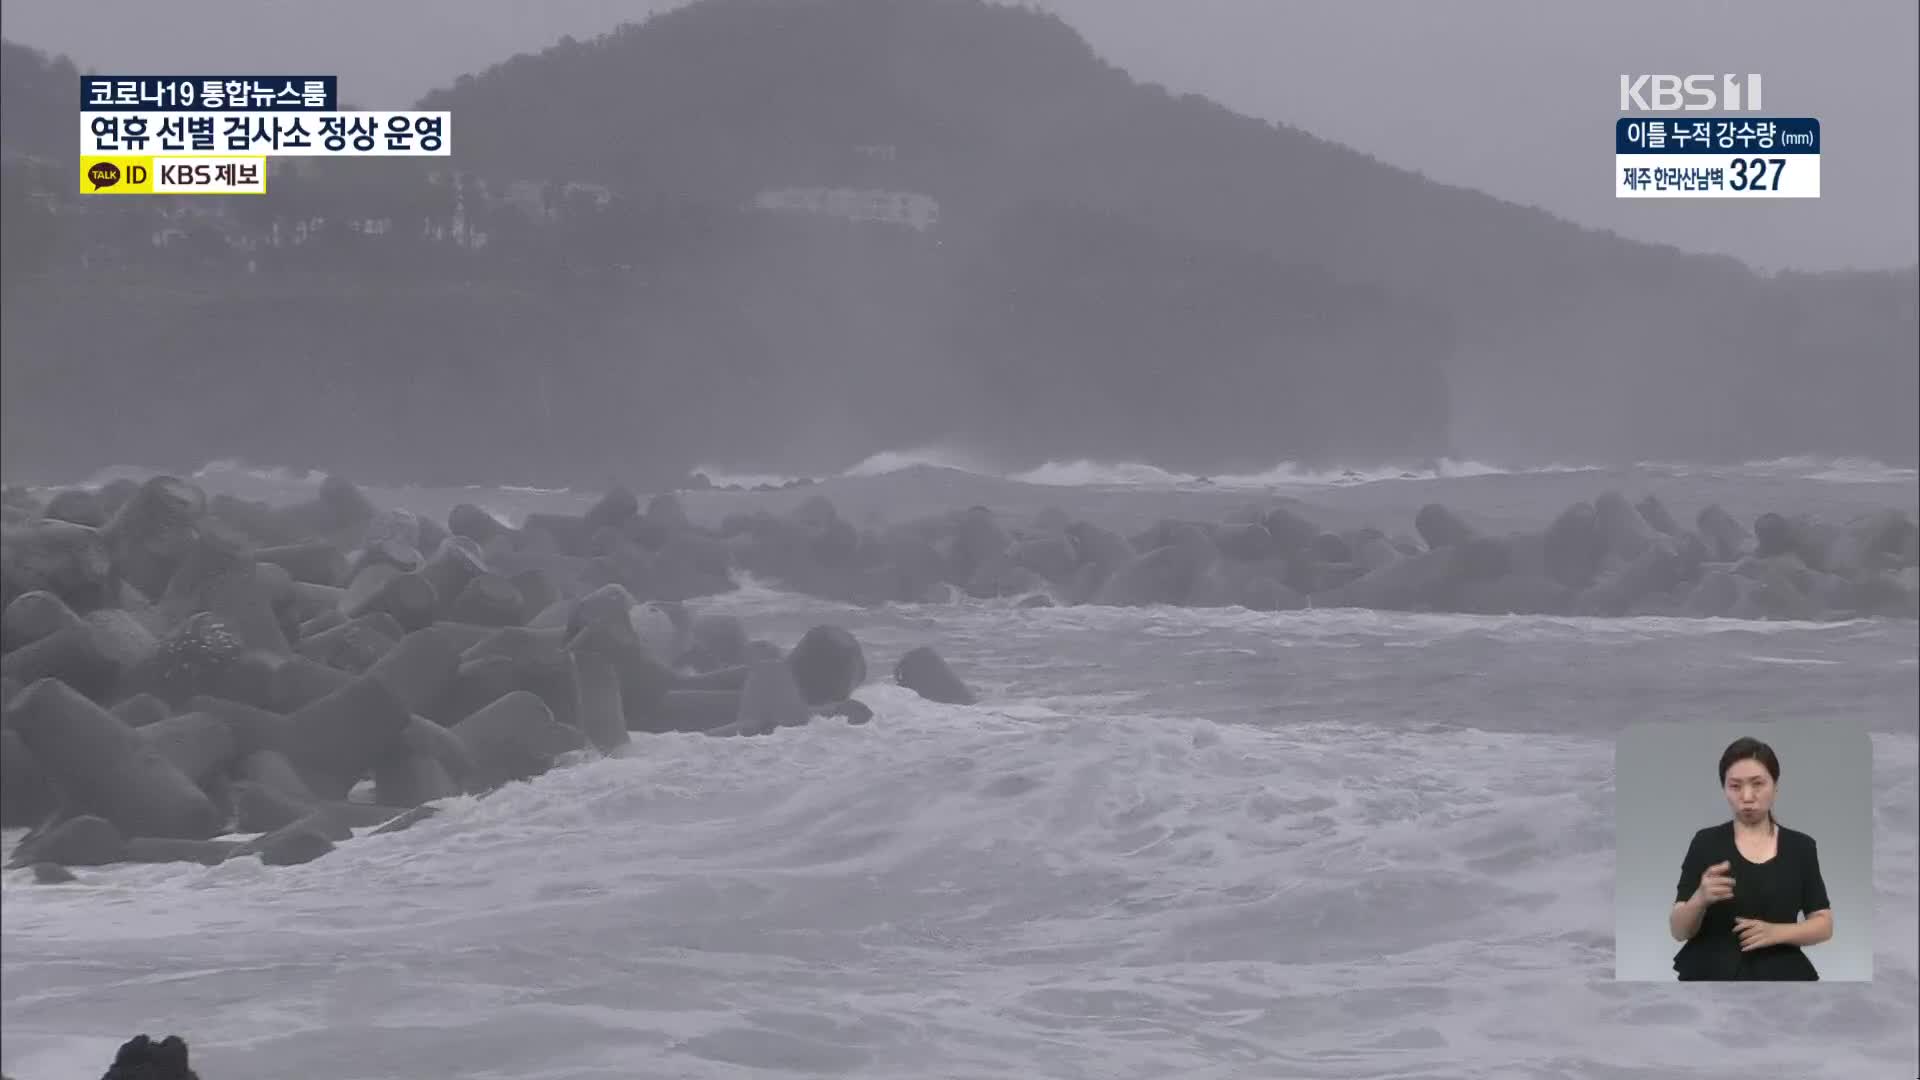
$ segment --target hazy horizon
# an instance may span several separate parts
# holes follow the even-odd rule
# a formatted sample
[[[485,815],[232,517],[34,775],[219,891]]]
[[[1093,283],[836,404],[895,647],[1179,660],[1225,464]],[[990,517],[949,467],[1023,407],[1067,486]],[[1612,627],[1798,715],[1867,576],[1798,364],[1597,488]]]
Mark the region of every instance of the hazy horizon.
[[[1259,5],[1242,0],[1193,0],[1178,9],[1146,0],[1042,0],[1030,5],[1061,16],[1101,55],[1142,81],[1208,97],[1237,112],[1291,125],[1445,184],[1469,188],[1640,241],[1736,258],[1762,272],[1887,270],[1920,265],[1920,4],[1860,0],[1810,10],[1778,0],[1733,6],[1723,0],[1555,9],[1509,0],[1440,5],[1415,3]],[[185,0],[159,8],[113,0],[77,8],[47,0],[0,0],[7,39],[71,59],[83,69],[147,73],[261,70],[339,73],[344,97],[368,107],[393,107],[521,53],[538,52],[567,35],[587,39],[685,0],[560,0],[540,5],[428,0],[378,15],[394,32],[362,34],[375,16],[365,1],[333,6],[316,34],[286,34],[305,9],[286,4]],[[1818,116],[1827,142],[1824,195],[1818,200],[1618,200],[1608,184],[1619,72],[1703,70],[1764,73],[1769,114]],[[222,30],[216,37],[194,29],[217,16]],[[1501,48],[1483,47],[1497,31]]]

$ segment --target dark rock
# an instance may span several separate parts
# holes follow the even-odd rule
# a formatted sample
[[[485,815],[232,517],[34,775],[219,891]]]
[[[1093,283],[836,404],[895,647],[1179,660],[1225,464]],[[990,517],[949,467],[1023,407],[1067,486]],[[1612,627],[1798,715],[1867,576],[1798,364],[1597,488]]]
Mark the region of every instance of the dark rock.
[[[1102,606],[1180,605],[1184,603],[1192,592],[1204,568],[1194,547],[1168,546],[1148,551],[1117,568],[1095,593],[1090,602]]]
[[[520,625],[525,619],[526,601],[511,581],[498,575],[483,574],[470,580],[443,612],[446,618],[471,624],[501,627]]]
[[[1593,505],[1584,502],[1574,504],[1560,514],[1548,528],[1543,539],[1546,576],[1571,589],[1583,589],[1594,581],[1608,552],[1608,541],[1601,528],[1597,512]]]
[[[463,789],[461,785],[438,759],[409,749],[390,756],[373,769],[375,795],[379,802],[387,806],[409,808],[461,794]]]
[[[1783,515],[1770,512],[1759,515],[1755,521],[1753,531],[1756,543],[1755,554],[1763,559],[1786,554],[1796,554],[1796,538],[1791,526]]]
[[[1278,554],[1291,555],[1308,549],[1323,530],[1288,507],[1280,506],[1267,511],[1262,522],[1273,540]]]
[[[185,712],[204,714],[218,718],[231,735],[234,746],[234,761],[239,764],[256,751],[267,750],[284,753],[291,740],[291,722],[283,715],[243,702],[210,695],[197,695],[186,703]]]
[[[272,676],[270,704],[272,711],[290,714],[352,683],[355,678],[353,674],[309,660],[299,655],[284,661],[275,668]]]
[[[459,642],[442,627],[432,626],[410,632],[366,671],[367,676],[385,684],[411,713],[422,713],[445,695],[457,677],[460,665]]]
[[[530,513],[525,516],[520,531],[528,545],[540,545],[543,533],[554,552],[571,556],[579,556],[585,553],[591,532],[583,516],[546,513]]]
[[[750,665],[748,677],[739,697],[738,714],[730,730],[715,730],[713,734],[765,735],[783,727],[805,725],[810,717],[810,705],[827,703],[808,701],[792,666],[779,660],[756,660]],[[845,694],[828,700],[845,700]]]
[[[698,672],[708,672],[744,664],[748,637],[743,624],[737,616],[709,613],[703,613],[692,620],[687,634],[688,642],[686,650],[679,659],[680,663]]]
[[[1513,569],[1515,563],[1505,538],[1480,536],[1459,545],[1459,557],[1455,567],[1458,581],[1462,583],[1493,580],[1509,574]]]
[[[66,867],[50,862],[36,862],[30,868],[37,884],[62,884],[76,882],[76,877]]]
[[[199,537],[198,527],[207,510],[207,498],[200,488],[174,476],[155,476],[144,483],[125,502],[101,533],[118,574],[147,596],[161,596],[179,564]]]
[[[261,548],[254,551],[253,558],[260,563],[282,567],[297,582],[333,587],[344,586],[348,577],[348,561],[345,553],[331,543],[324,541],[309,541],[289,545]]]
[[[689,674],[676,674],[673,679],[672,690],[725,690],[738,691],[743,687],[748,670],[747,663],[754,658],[748,645],[743,644],[741,663],[727,667]],[[777,649],[765,658],[778,659],[782,656]]]
[[[377,827],[398,817],[413,807],[406,807],[341,800],[325,801],[314,809],[313,816],[323,827],[322,831],[331,838],[338,840],[351,838],[353,829]]]
[[[232,786],[232,802],[234,806],[234,827],[243,832],[272,832],[307,817],[317,803],[290,798],[285,794],[245,780],[236,780]]]
[[[190,1067],[188,1046],[178,1035],[171,1035],[155,1043],[142,1033],[123,1044],[102,1080],[199,1080],[198,1074]]]
[[[1424,505],[1417,513],[1415,520],[1415,529],[1429,550],[1465,545],[1479,534],[1469,526],[1451,509],[1438,503]]]
[[[621,694],[621,681],[614,657],[608,650],[594,650],[589,639],[573,650],[573,665],[576,684],[577,716],[580,729],[590,743],[603,752],[613,752],[631,741]]]
[[[1042,577],[1033,571],[1015,564],[1009,557],[1002,556],[977,569],[973,576],[966,581],[963,591],[968,595],[977,599],[991,599],[1017,596],[1043,589],[1046,583]]]
[[[459,738],[473,763],[473,773],[469,780],[468,789],[477,794],[511,782],[530,779],[551,769],[555,758],[568,744],[545,701],[530,692],[517,691],[504,696],[452,727],[452,733]]]
[[[339,625],[302,637],[297,649],[298,654],[308,660],[355,675],[362,674],[393,649],[405,632],[393,617],[382,611],[349,619],[341,614]]]
[[[419,572],[403,572],[388,566],[374,566],[360,572],[349,586],[342,611],[350,618],[381,611],[396,619],[404,631],[411,633],[431,625],[435,621],[439,600],[430,581]]]
[[[203,839],[216,835],[222,823],[218,812],[204,792],[167,760],[151,742],[90,701],[58,681],[43,678],[21,694],[12,710],[13,728],[76,813],[92,813],[111,822],[126,835]]]
[[[639,514],[640,506],[636,495],[625,487],[616,486],[605,493],[583,516],[584,525],[590,530],[606,527],[619,527]]]
[[[1228,559],[1243,561],[1260,561],[1280,552],[1278,546],[1264,525],[1255,522],[1251,523],[1231,523],[1220,525],[1214,530],[1213,539],[1222,556]]]
[[[42,821],[59,806],[59,795],[32,752],[13,730],[0,730],[0,828],[30,827]]]
[[[1574,591],[1557,581],[1538,575],[1507,574],[1498,577],[1464,582],[1455,589],[1452,608],[1460,613],[1490,615],[1554,615],[1566,613],[1570,608]]]
[[[1671,514],[1657,496],[1649,494],[1634,506],[1649,527],[1662,534],[1678,537],[1682,531]]]
[[[985,564],[1004,555],[1012,545],[1011,538],[1001,526],[990,509],[977,506],[964,511],[956,524],[947,580],[956,585],[963,585]]]
[[[393,749],[411,717],[405,703],[380,679],[369,674],[298,710],[288,718],[291,729],[287,756],[311,789],[324,798],[344,798],[353,786]]]
[[[104,703],[114,700],[125,678],[154,655],[157,647],[150,633],[132,615],[118,610],[96,610],[81,618],[81,623],[0,656],[0,673],[25,685],[44,678],[56,678],[95,701]]]
[[[1404,558],[1386,537],[1377,533],[1360,539],[1356,542],[1342,538],[1344,545],[1352,552],[1349,559],[1320,560],[1336,564],[1347,563],[1358,566],[1367,571],[1377,570],[1399,561]],[[1316,545],[1314,556],[1337,553],[1330,544],[1325,549]]]
[[[1672,592],[1690,576],[1685,555],[1672,538],[1655,535],[1635,558],[1618,569],[1603,575],[1575,598],[1573,614],[1615,617],[1627,615],[1642,598],[1651,594]]]
[[[1078,554],[1069,538],[1063,534],[1037,537],[1020,541],[1012,545],[1007,554],[1008,560],[1014,565],[1048,581],[1063,581],[1070,577],[1079,563]]]
[[[1056,506],[1048,506],[1037,513],[1033,519],[1031,527],[1034,532],[1047,535],[1059,534],[1064,535],[1072,524],[1072,520],[1065,511]]]
[[[437,760],[451,781],[465,793],[474,775],[474,762],[467,752],[467,746],[451,729],[422,717],[414,717],[407,722],[407,730],[400,735],[408,752]]]
[[[223,718],[209,713],[191,712],[167,717],[139,728],[136,733],[146,739],[168,762],[204,789],[237,762],[239,744],[231,727]]]
[[[212,840],[188,840],[142,837],[126,840],[123,855],[124,861],[134,863],[164,863],[189,862],[207,866],[219,865],[238,851],[243,845],[237,842]]]
[[[1739,603],[1743,593],[1741,580],[1722,568],[1708,570],[1689,591],[1683,606],[1685,614],[1692,617],[1723,617],[1731,613]]]
[[[1624,495],[1616,491],[1606,491],[1596,498],[1594,504],[1597,526],[1604,541],[1606,554],[1624,562],[1631,562],[1639,558],[1658,534]]]
[[[41,862],[48,862],[71,866],[96,867],[123,861],[125,853],[124,833],[108,821],[98,816],[82,815],[69,818],[21,842],[9,863],[9,868],[18,868]]]
[[[1395,563],[1313,596],[1314,607],[1354,607],[1377,610],[1420,611],[1444,610],[1451,605],[1451,591],[1459,582],[1460,548],[1450,546],[1431,550]]]
[[[1350,563],[1355,561],[1355,548],[1347,538],[1339,534],[1328,532],[1323,532],[1314,538],[1306,549],[1306,554],[1313,559],[1328,564]],[[1384,537],[1379,537],[1380,541],[1385,544]],[[1390,552],[1391,546],[1387,545]]]
[[[636,717],[629,713],[629,730],[657,734],[676,732],[706,732],[731,725],[739,718],[745,681],[743,677],[740,689],[677,689],[666,692],[647,714]]]
[[[332,851],[335,846],[334,842],[313,827],[309,820],[303,818],[261,838],[249,846],[265,866],[292,866],[310,862]]]
[[[45,591],[31,591],[16,597],[0,615],[0,652],[11,652],[66,630],[81,626],[83,621],[55,594]]]
[[[961,705],[971,705],[977,702],[977,696],[950,668],[944,659],[931,646],[920,646],[905,653],[896,664],[894,678],[896,683],[931,701]]]
[[[650,498],[645,509],[645,516],[649,523],[657,527],[673,532],[684,531],[690,527],[690,522],[680,499],[672,493],[660,493]]]
[[[417,711],[420,715],[446,726],[454,725],[501,697],[520,688],[520,663],[513,658],[502,656],[483,656],[462,663],[449,687],[437,700]]]
[[[436,596],[442,598],[457,598],[473,580],[490,571],[478,542],[463,536],[452,536],[443,541],[418,572],[433,588]]]
[[[70,523],[97,529],[104,527],[110,516],[95,492],[82,488],[69,488],[57,492],[48,502],[41,515],[46,519]]]
[[[158,642],[149,655],[125,675],[124,689],[129,693],[149,693],[176,709],[196,694],[218,693],[226,688],[235,668],[247,651],[243,643],[219,616],[203,612],[188,617]]]
[[[57,597],[77,615],[115,605],[119,581],[106,532],[70,523],[44,520],[26,526],[5,528],[0,535],[0,573],[6,581],[6,594],[0,601],[10,605],[16,597],[29,592],[47,592]]]
[[[447,530],[455,536],[465,537],[483,545],[498,536],[510,531],[506,526],[483,510],[471,504],[464,503],[454,506],[448,513]]]
[[[1902,510],[1887,510],[1857,517],[1835,535],[1825,554],[1828,569],[1841,575],[1852,576],[1908,565],[1904,553],[1913,543],[1915,524]]]
[[[1287,585],[1270,576],[1257,573],[1239,584],[1233,595],[1234,603],[1251,611],[1266,612],[1288,612],[1302,610],[1308,606],[1307,598]]]
[[[867,669],[862,649],[852,634],[839,626],[817,625],[806,632],[786,659],[804,699],[810,706],[847,699],[867,678]]]

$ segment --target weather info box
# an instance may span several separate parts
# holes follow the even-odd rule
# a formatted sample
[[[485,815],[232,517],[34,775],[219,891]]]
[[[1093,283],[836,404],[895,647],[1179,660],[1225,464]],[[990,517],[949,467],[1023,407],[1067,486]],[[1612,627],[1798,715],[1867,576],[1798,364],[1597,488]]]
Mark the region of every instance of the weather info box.
[[[1616,121],[1616,197],[1818,198],[1820,191],[1820,124],[1814,118],[1754,118],[1717,116],[1700,118],[1668,117],[1622,117]]]
[[[265,187],[246,166],[272,156],[446,156],[450,154],[450,112],[403,110],[340,110],[336,76],[87,76],[82,78],[80,112],[83,193],[158,194],[162,193],[261,194]],[[118,182],[101,183],[112,170],[101,168],[103,159],[120,170]]]

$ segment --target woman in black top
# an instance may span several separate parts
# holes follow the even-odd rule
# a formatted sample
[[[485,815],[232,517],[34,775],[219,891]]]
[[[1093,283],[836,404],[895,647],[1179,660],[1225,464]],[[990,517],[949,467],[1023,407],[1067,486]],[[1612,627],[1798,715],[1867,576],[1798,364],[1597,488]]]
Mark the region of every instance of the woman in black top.
[[[1801,949],[1832,938],[1832,915],[1812,836],[1777,825],[1772,812],[1781,767],[1773,749],[1758,740],[1743,737],[1727,747],[1719,767],[1723,790],[1734,815],[1730,821],[1697,831],[1686,853],[1669,930],[1683,946],[1673,959],[1680,980],[1817,980],[1819,974]]]

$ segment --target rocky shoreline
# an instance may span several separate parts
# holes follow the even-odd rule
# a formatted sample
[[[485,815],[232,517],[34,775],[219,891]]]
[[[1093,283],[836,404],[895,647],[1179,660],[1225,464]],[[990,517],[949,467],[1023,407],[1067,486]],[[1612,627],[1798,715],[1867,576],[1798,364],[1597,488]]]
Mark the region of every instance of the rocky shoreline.
[[[483,794],[582,756],[633,753],[635,736],[676,732],[745,737],[810,722],[867,723],[873,712],[854,695],[870,676],[862,644],[842,626],[815,625],[789,651],[752,636],[738,617],[700,610],[699,600],[736,589],[740,572],[810,595],[861,605],[991,599],[1025,607],[1162,604],[1281,612],[1344,607],[1417,612],[1812,620],[1920,616],[1915,523],[1900,509],[1836,523],[1766,512],[1747,524],[1710,505],[1686,528],[1652,495],[1635,502],[1615,490],[1567,508],[1541,530],[1482,535],[1441,503],[1423,506],[1404,535],[1368,528],[1324,531],[1285,499],[1209,521],[1163,520],[1130,537],[1053,510],[1016,524],[979,505],[892,527],[856,528],[819,494],[782,513],[731,514],[713,528],[690,521],[678,497],[612,490],[580,514],[533,513],[514,528],[465,503],[444,519],[378,507],[353,483],[330,477],[308,500],[283,507],[214,495],[174,476],[33,496],[14,488],[5,497],[0,826],[31,829],[8,863],[50,883],[74,879],[70,867],[257,857],[271,866],[309,862],[360,831],[405,829],[450,796]],[[920,646],[895,660],[892,679],[929,699],[969,705],[976,696],[933,649]]]

